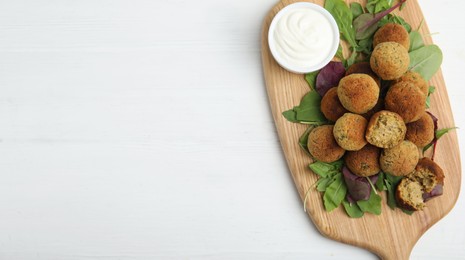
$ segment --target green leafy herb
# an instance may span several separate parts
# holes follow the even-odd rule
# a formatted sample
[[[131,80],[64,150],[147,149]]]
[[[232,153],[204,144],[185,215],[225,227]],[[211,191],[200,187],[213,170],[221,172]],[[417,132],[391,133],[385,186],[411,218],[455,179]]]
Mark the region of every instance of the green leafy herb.
[[[342,168],[343,162],[342,160],[340,160],[330,163],[326,163],[318,161],[315,162],[310,164],[309,167],[314,173],[322,177],[326,177],[334,175],[336,173],[340,173]]]
[[[403,212],[408,215],[411,215],[415,212],[413,211],[407,210],[405,209],[401,209],[402,211]]]
[[[346,186],[342,178],[341,168],[342,168],[343,163],[342,159],[332,163],[326,163],[317,161],[309,165],[310,169],[316,174],[320,176],[318,180],[315,184],[317,190],[324,193],[323,197],[326,210],[331,211],[337,207],[341,204],[341,200],[345,197],[347,190]],[[304,204],[304,210],[306,210],[306,202],[309,192],[310,188],[305,195]]]
[[[327,187],[323,197],[324,204],[326,211],[330,212],[336,208],[341,204],[345,197],[347,192],[347,188],[344,182],[342,177],[342,173],[338,173],[334,178],[334,181]]]
[[[356,2],[352,2],[350,5],[350,9],[352,13],[353,17],[353,19],[357,18],[359,16],[364,13],[364,12],[363,8],[361,4]]]
[[[292,108],[291,110],[284,111],[282,114],[287,120],[291,122],[298,123],[299,121],[297,119],[297,115],[296,110],[295,112]]]
[[[434,86],[430,86],[428,90],[428,95],[426,99],[426,108],[430,108],[430,96],[433,92],[434,94],[435,88]]]
[[[359,41],[358,43],[359,47],[358,47],[357,51],[362,52],[368,55],[369,55],[372,53],[373,49],[373,37],[370,37]]]
[[[386,173],[385,174],[385,183],[387,190],[387,202],[388,206],[392,209],[394,209],[398,206],[397,205],[395,197],[396,189],[398,184],[402,178],[402,176],[396,176]]]
[[[316,79],[319,72],[320,71],[316,71],[314,72],[313,72],[305,74],[305,79],[307,82],[311,90],[315,90],[316,86]]]
[[[457,127],[450,127],[452,128],[448,128],[440,129],[435,131],[435,136],[432,142],[423,148],[423,152],[427,151],[431,146],[436,145],[438,140],[444,135],[452,130],[457,129]]]
[[[334,176],[330,176],[323,178],[319,178],[316,184],[316,186],[317,190],[321,192],[325,192],[327,187],[334,181]]]
[[[312,156],[311,155],[308,149],[308,138],[309,134],[314,128],[314,126],[310,125],[307,129],[301,136],[299,139],[299,144],[302,149],[310,156]]]
[[[364,201],[363,200],[357,201],[357,204],[363,212],[366,212],[371,213],[376,215],[380,215],[381,213],[381,196],[377,195],[373,189],[368,200]]]
[[[431,94],[434,93],[436,88],[433,86],[429,86],[428,93],[429,96]]]
[[[413,31],[409,33],[410,42],[410,46],[409,51],[410,52],[414,51],[424,46],[425,46],[424,42],[421,35],[418,31]]]
[[[389,14],[382,19],[381,19],[379,23],[379,27],[381,27],[388,23],[395,23],[401,25],[410,33],[412,29],[411,27],[402,17],[390,14]]]
[[[369,13],[373,14],[378,13],[382,11],[386,10],[390,8],[392,3],[392,0],[368,0],[366,7]]]
[[[342,35],[343,39],[344,39],[348,42],[351,47],[357,47],[357,44],[355,40],[355,31],[352,24],[353,16],[351,11],[347,5],[344,0],[326,0],[324,8],[334,17],[338,26],[339,30]]]
[[[384,183],[385,176],[384,172],[380,171],[378,177],[378,179],[375,185],[377,190],[379,191],[383,191],[386,190],[386,187]]]
[[[326,163],[317,161],[309,165],[309,168],[316,174],[320,176],[318,180],[315,185],[317,190],[321,192],[325,192],[325,196],[327,196],[328,203],[324,203],[328,205],[331,210],[331,205],[335,206],[330,202],[338,202],[339,194],[334,195],[337,200],[332,200],[333,196],[332,193],[335,190],[327,190],[330,186],[332,187],[338,184],[333,184],[334,182],[338,182],[341,177],[341,170],[343,163],[342,159],[331,163]],[[341,191],[343,191],[346,187],[344,182],[342,182],[343,186],[344,186]],[[305,210],[305,203],[304,208]]]
[[[359,16],[353,21],[353,25],[355,29],[356,33],[355,36],[356,40],[361,40],[369,38],[377,31],[378,27],[378,23],[372,23],[371,22],[373,21],[374,15],[370,13],[366,13]],[[369,22],[370,23],[372,24],[370,26],[366,26]]]
[[[295,122],[307,124],[319,125],[327,121],[320,109],[321,98],[319,94],[315,91],[311,91],[305,95],[302,99],[299,105],[293,108],[282,113],[287,120],[291,122]]]
[[[381,20],[391,12],[395,10],[399,5],[406,1],[407,0],[400,0],[398,3],[386,10],[379,12],[375,14],[366,14],[360,16],[356,19],[362,19],[362,16],[365,16],[362,22],[357,23],[357,25],[355,28],[356,33],[361,37],[360,35],[364,35],[364,36],[373,30],[373,28],[378,26],[380,21]],[[354,21],[354,25],[355,23],[357,21]],[[368,32],[363,32],[365,31],[370,31]]]
[[[354,218],[359,218],[363,216],[364,214],[364,213],[356,203],[349,203],[346,198],[345,200],[342,201],[342,205],[343,205],[345,210],[349,217]]]
[[[431,79],[433,75],[437,72],[442,62],[443,57],[442,52],[437,45],[428,45],[415,50],[409,53],[410,58],[410,62],[409,69],[413,71],[417,72],[427,81]]]
[[[452,127],[450,128],[446,128],[437,130],[435,133],[435,138],[438,139],[439,139],[444,135],[452,130],[454,130],[458,128],[456,127]]]

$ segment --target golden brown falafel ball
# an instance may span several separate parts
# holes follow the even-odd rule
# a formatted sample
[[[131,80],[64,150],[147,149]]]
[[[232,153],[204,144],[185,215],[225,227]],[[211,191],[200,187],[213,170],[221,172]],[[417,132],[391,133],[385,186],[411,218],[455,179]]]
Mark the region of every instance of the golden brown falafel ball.
[[[333,133],[337,143],[345,150],[354,151],[362,149],[367,143],[364,134],[366,129],[367,123],[366,119],[360,115],[355,114],[351,113],[346,113],[341,117],[337,120],[334,126]]]
[[[371,68],[370,63],[368,62],[359,62],[357,63],[352,64],[354,65],[349,66],[347,70],[345,75],[347,76],[353,74],[359,73],[360,74],[366,74],[373,78],[379,87],[380,85],[381,87],[381,80],[378,75],[376,75]]]
[[[409,50],[410,46],[410,40],[409,35],[406,29],[401,25],[393,23],[388,23],[383,26],[379,29],[377,31],[374,35],[373,40],[373,47],[376,47],[379,43],[386,42],[396,42],[400,44],[407,50]]]
[[[339,83],[337,90],[338,97],[342,105],[348,110],[354,113],[362,114],[367,112],[375,106],[378,100],[379,94],[379,88],[375,81],[369,76],[365,74],[352,74],[342,78]]]
[[[385,109],[398,113],[404,120],[407,123],[413,122],[419,119],[423,114],[425,110],[426,106],[426,96],[415,86],[411,82],[406,81],[397,83],[390,87],[386,95],[385,100]]]
[[[418,149],[416,145],[409,141],[402,141],[399,145],[389,148],[383,150],[379,159],[381,169],[385,172],[397,176],[404,176],[412,172],[415,168],[419,160],[420,155]]]
[[[397,145],[404,140],[406,132],[406,126],[402,118],[397,114],[393,112],[385,110],[383,110],[376,113],[370,118],[365,135],[368,142],[373,145],[382,148],[389,148],[393,147]]]
[[[413,211],[422,210],[426,206],[423,194],[431,192],[437,185],[444,185],[444,172],[435,162],[428,158],[421,158],[413,172],[401,180],[396,189],[396,199],[400,207],[409,210],[415,210]]]
[[[434,138],[434,123],[432,117],[428,113],[424,112],[420,119],[414,122],[406,124],[407,128],[406,139],[414,143],[418,147],[422,148],[431,143]]]
[[[429,89],[428,84],[426,80],[422,78],[420,74],[416,72],[412,71],[408,71],[398,79],[397,78],[394,82],[394,84],[402,81],[408,81],[412,83],[421,90],[422,93],[426,96],[428,95]]]
[[[325,95],[323,97],[321,101],[321,105],[320,107],[322,112],[327,119],[334,122],[338,119],[343,115],[349,111],[344,108],[341,103],[338,97],[337,92],[337,87],[332,87],[334,88],[329,89]]]
[[[380,149],[367,143],[361,150],[357,151],[349,151],[345,154],[344,159],[345,164],[349,169],[353,173],[357,175],[362,177],[371,176],[376,174],[380,171],[379,158],[380,153]]]
[[[382,151],[379,159],[379,163],[383,171],[396,176],[404,176],[412,172],[417,164],[420,157],[420,153],[417,146],[413,143],[409,141],[402,141],[401,143],[391,148],[387,148]]]
[[[341,158],[344,154],[345,150],[338,145],[333,135],[333,125],[325,125],[317,127],[310,132],[307,145],[310,152],[314,158],[320,161],[328,163],[333,162]]]
[[[421,184],[408,178],[403,178],[397,186],[396,191],[395,198],[396,196],[397,205],[401,208],[412,211],[416,211],[424,209],[425,205],[423,197],[423,192]]]
[[[425,192],[431,192],[437,184],[443,185],[445,176],[443,171],[440,166],[430,159],[425,157],[420,159],[417,165],[413,174],[408,177],[417,181],[422,185]]]
[[[407,71],[410,60],[408,52],[401,44],[394,42],[384,42],[378,44],[374,49],[371,56],[370,60],[370,64],[373,71],[384,80],[392,80],[396,79],[400,77]]]

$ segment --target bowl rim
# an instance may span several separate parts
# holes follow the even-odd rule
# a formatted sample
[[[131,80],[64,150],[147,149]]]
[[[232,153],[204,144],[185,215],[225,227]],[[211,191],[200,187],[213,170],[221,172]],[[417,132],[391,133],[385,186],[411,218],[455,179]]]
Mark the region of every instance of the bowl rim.
[[[270,25],[268,32],[268,42],[269,48],[274,58],[280,66],[289,71],[295,73],[299,74],[303,74],[313,72],[319,70],[328,64],[332,60],[336,53],[339,46],[340,38],[339,33],[339,29],[335,20],[333,16],[325,9],[321,6],[313,3],[307,2],[297,2],[288,5],[281,9],[273,18]],[[300,66],[296,66],[289,63],[284,59],[280,55],[276,48],[274,38],[274,32],[276,28],[277,24],[281,17],[290,11],[301,7],[309,8],[318,12],[324,16],[329,22],[333,31],[333,36],[334,40],[332,44],[330,52],[327,57],[317,64],[313,66],[304,67]]]

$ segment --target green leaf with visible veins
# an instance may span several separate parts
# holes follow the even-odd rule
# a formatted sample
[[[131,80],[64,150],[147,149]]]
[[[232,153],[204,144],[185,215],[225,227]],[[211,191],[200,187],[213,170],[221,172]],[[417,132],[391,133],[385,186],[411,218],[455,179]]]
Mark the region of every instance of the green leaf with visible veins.
[[[315,86],[317,76],[319,73],[319,71],[314,71],[316,72],[312,72],[305,74],[305,79],[309,85],[309,86],[311,90],[315,90],[316,84]]]
[[[378,179],[375,185],[377,190],[380,191],[386,190],[386,187],[384,183],[385,176],[384,172],[380,171],[378,177]]]
[[[345,199],[344,201],[343,199],[342,205],[343,205],[345,210],[349,217],[354,218],[359,218],[363,216],[364,214],[364,213],[356,203],[350,203]]]
[[[317,190],[321,192],[324,192],[328,186],[333,180],[333,178],[332,177],[328,177],[324,178],[323,177],[319,178],[316,184]]]
[[[361,4],[356,2],[352,2],[351,4],[350,2],[350,9],[352,13],[353,17],[353,19],[357,18],[359,16],[364,13],[364,12],[363,8]]]
[[[327,187],[325,192],[323,196],[323,199],[326,211],[330,212],[336,208],[341,204],[345,197],[347,192],[347,188],[344,182],[342,177],[342,173],[338,173],[335,177],[334,181]]]
[[[355,30],[352,24],[353,16],[351,11],[344,0],[326,0],[324,7],[335,19],[338,26],[339,30],[343,37],[349,44],[349,45],[353,47],[357,47],[357,44],[355,40]]]
[[[397,205],[395,197],[396,189],[398,184],[403,177],[401,176],[395,176],[388,173],[385,173],[385,183],[387,190],[387,202],[388,206],[392,209],[394,209],[398,206]]]
[[[309,168],[316,174],[322,177],[327,177],[332,175],[332,174],[341,172],[343,161],[339,160],[331,163],[326,163],[318,161],[315,162],[309,165]]]
[[[409,53],[410,60],[409,69],[410,70],[417,72],[427,81],[431,79],[433,75],[437,72],[442,62],[443,57],[442,52],[437,45],[429,45],[420,48]]]
[[[381,27],[388,23],[393,23],[401,25],[406,29],[408,33],[410,33],[412,29],[411,27],[402,17],[391,14],[389,14],[382,19],[381,19],[379,23],[379,27]]]
[[[439,139],[444,135],[452,130],[454,130],[458,128],[456,127],[450,127],[452,128],[447,128],[441,129],[436,131],[435,134],[436,139]]]
[[[380,215],[381,213],[381,197],[372,190],[369,199],[365,201],[363,200],[357,201],[357,204],[363,212],[366,212],[371,213],[376,215]]]
[[[326,120],[320,109],[321,100],[321,96],[315,91],[311,91],[303,97],[301,102],[299,106],[293,108],[296,113],[296,118],[298,121],[311,122],[325,122]]]
[[[327,121],[320,109],[321,98],[319,94],[315,91],[310,91],[303,97],[299,105],[289,110],[283,112],[282,114],[288,121],[293,122],[297,122],[302,123],[319,125]]]
[[[410,43],[410,45],[409,52],[414,51],[424,46],[425,45],[421,35],[418,31],[413,31],[409,33]]]
[[[378,13],[382,11],[386,10],[390,8],[392,3],[392,0],[368,0],[366,6],[367,10],[371,13],[373,14]]]

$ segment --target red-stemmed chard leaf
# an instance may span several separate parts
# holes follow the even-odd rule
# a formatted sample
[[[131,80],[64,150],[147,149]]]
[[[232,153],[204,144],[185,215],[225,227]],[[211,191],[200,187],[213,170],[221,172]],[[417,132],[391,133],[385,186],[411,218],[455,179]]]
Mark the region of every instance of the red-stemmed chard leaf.
[[[366,177],[361,177],[353,174],[345,165],[342,170],[344,180],[347,186],[348,191],[347,198],[350,203],[362,200],[369,200],[372,188]],[[376,183],[378,177],[378,173],[376,175],[369,177],[372,183]]]
[[[353,21],[353,25],[356,31],[355,38],[357,40],[361,40],[369,38],[369,37],[375,33],[378,28],[378,24],[376,23],[370,24],[372,25],[365,28],[366,24],[371,23],[374,18],[374,15],[370,13],[366,13],[359,16]]]
[[[376,24],[384,17],[393,11],[398,7],[405,2],[406,2],[406,0],[402,0],[397,3],[397,4],[386,10],[378,13],[374,15],[370,14],[373,17],[370,19],[366,19],[370,17],[363,15],[367,17],[362,17],[362,15],[358,17],[354,21],[354,26],[356,31],[356,35],[359,35],[358,39],[359,38],[364,34],[363,32],[371,28]],[[358,21],[356,20],[360,19],[364,22]]]
[[[316,79],[316,91],[322,96],[324,96],[329,89],[338,85],[341,78],[345,76],[345,68],[342,63],[343,62],[337,62],[331,61],[331,62],[321,69]]]

